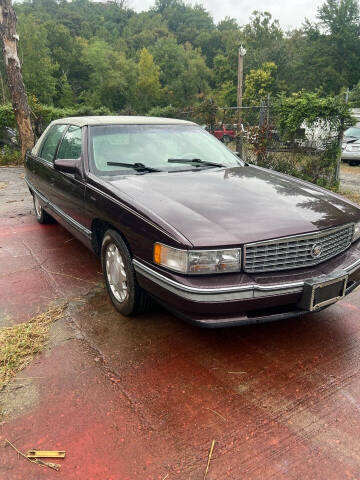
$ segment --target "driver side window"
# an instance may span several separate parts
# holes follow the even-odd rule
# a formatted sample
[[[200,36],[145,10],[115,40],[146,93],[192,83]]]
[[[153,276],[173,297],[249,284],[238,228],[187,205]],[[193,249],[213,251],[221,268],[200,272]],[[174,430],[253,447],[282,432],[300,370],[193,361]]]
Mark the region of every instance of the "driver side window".
[[[82,128],[75,126],[70,126],[65,134],[58,151],[57,158],[60,159],[77,159],[81,156],[82,144]]]
[[[67,126],[63,124],[59,125],[55,125],[51,127],[44,140],[41,149],[40,158],[44,159],[50,162],[53,162],[56,149],[60,139],[64,131]]]

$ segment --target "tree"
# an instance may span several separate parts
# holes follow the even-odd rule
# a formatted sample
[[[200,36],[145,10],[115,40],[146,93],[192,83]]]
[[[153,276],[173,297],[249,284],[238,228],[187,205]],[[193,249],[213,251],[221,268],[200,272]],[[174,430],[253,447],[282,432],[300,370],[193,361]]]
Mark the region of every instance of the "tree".
[[[254,11],[250,19],[250,23],[244,27],[243,31],[244,37],[244,41],[249,53],[246,58],[245,67],[246,74],[252,69],[258,69],[266,62],[274,62],[277,66],[280,72],[286,71],[289,67],[289,57],[288,57],[286,41],[278,20],[274,20],[269,12],[264,12]]]
[[[354,87],[351,91],[349,97],[349,103],[351,107],[356,108],[360,108],[360,80]]]
[[[12,104],[19,132],[21,144],[22,157],[24,160],[27,149],[32,148],[34,144],[34,136],[31,124],[30,113],[27,96],[21,72],[21,67],[17,51],[16,16],[10,0],[0,0],[0,32],[2,40],[4,57],[11,96]]]
[[[19,46],[19,50],[21,54],[23,75],[24,81],[27,88],[28,92],[34,94],[42,103],[51,104],[56,94],[56,87],[57,81],[55,77],[55,73],[58,69],[58,65],[52,61],[48,44],[46,28],[32,15],[25,17],[21,15],[19,18],[19,33],[20,39]]]
[[[167,102],[176,105],[186,105],[197,100],[197,96],[203,94],[209,89],[209,82],[211,74],[199,49],[193,49],[189,42],[185,45],[179,45],[176,41],[175,37],[171,36],[170,37],[159,39],[157,43],[151,48],[151,52],[154,56],[154,60],[160,68],[160,80],[167,98]]]
[[[318,10],[317,18],[318,22],[314,23],[306,22],[304,28],[305,42],[300,50],[302,59],[298,67],[298,73],[306,71],[307,75],[303,75],[304,83],[301,88],[314,89],[320,88],[326,93],[338,94],[343,87],[351,87],[359,81],[360,73],[359,53],[360,49],[360,34],[359,5],[356,0],[327,0]]]
[[[221,106],[235,106],[237,102],[237,86],[231,81],[225,81],[216,92],[216,97],[217,103]]]
[[[95,107],[105,106],[114,110],[118,110],[128,106],[134,105],[134,100],[137,77],[137,66],[134,61],[126,59],[123,54],[114,50],[104,40],[98,39],[94,39],[90,43],[82,39],[82,60],[89,73],[88,79],[81,94],[82,101]]]
[[[160,81],[160,68],[154,63],[154,59],[150,52],[145,48],[143,48],[140,53],[138,65],[138,78],[136,83],[136,87],[138,103],[139,108],[145,113],[160,100],[162,92]]]
[[[195,46],[196,42],[196,39],[201,32],[206,31],[212,31],[215,27],[213,21],[209,13],[205,10],[203,6],[196,4],[193,6],[187,4],[182,0],[157,0],[155,4],[154,11],[161,14],[166,21],[170,31],[174,33],[178,42],[183,44],[188,42]]]
[[[247,106],[252,105],[259,105],[261,101],[265,99],[269,93],[273,93],[274,83],[274,73],[277,69],[276,65],[272,62],[267,62],[262,65],[262,68],[256,70],[252,70],[246,77],[245,84],[246,86],[244,94],[244,102]]]
[[[360,12],[358,0],[327,0],[318,10],[318,18],[321,26],[328,35],[328,56],[329,62],[334,63],[335,68],[343,78],[345,85],[351,86],[359,79],[360,69],[358,59],[360,44]]]

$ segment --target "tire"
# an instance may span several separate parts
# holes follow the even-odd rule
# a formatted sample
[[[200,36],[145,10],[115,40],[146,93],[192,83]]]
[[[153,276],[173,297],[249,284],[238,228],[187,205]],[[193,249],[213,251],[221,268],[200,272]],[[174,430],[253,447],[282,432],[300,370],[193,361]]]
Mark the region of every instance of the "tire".
[[[357,166],[359,165],[359,161],[350,160],[349,162],[348,162],[350,166]]]
[[[35,215],[37,220],[40,224],[49,224],[54,222],[53,218],[44,210],[41,204],[38,196],[34,193],[33,194],[33,198]]]
[[[231,139],[228,135],[224,135],[222,140],[225,145],[228,145],[230,143]]]
[[[152,299],[138,284],[132,262],[132,258],[126,245],[119,233],[112,229],[110,229],[105,232],[102,243],[101,250],[101,262],[107,290],[111,300],[117,310],[122,314],[127,316],[131,316],[146,312],[152,305]]]

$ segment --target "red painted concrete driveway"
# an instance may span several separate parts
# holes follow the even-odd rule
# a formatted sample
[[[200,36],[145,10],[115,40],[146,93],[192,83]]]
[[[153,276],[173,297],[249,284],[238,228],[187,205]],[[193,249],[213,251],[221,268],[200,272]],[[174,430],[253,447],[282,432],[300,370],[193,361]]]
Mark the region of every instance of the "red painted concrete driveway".
[[[114,311],[103,289],[99,261],[58,225],[43,227],[36,223],[19,169],[0,169],[0,181],[7,184],[0,191],[0,321],[3,326],[25,320],[57,298],[69,302],[64,317],[53,326],[48,347],[0,396],[3,418],[0,428],[0,480],[82,479],[87,480],[203,480],[211,441],[216,441],[207,480],[290,479],[360,479],[360,296],[356,291],[344,301],[319,314],[277,323],[218,331],[204,331],[185,324],[158,308],[149,315],[131,319],[120,316]],[[31,464],[4,445],[6,437],[22,451],[29,449],[65,449],[67,455],[59,472]]]

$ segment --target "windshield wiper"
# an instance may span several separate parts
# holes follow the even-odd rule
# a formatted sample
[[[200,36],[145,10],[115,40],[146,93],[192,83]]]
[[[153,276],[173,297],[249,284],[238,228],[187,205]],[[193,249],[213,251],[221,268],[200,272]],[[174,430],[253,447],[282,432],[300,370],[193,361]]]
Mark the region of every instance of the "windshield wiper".
[[[204,166],[221,167],[225,167],[225,165],[219,163],[207,161],[202,160],[197,158],[189,159],[183,159],[185,158],[180,159],[170,158],[169,160],[168,158],[168,163],[178,163],[191,164],[195,166]]]
[[[153,168],[142,163],[134,163],[114,162],[107,162],[108,167],[109,166],[117,166],[131,168],[139,172],[160,172],[161,170]]]

